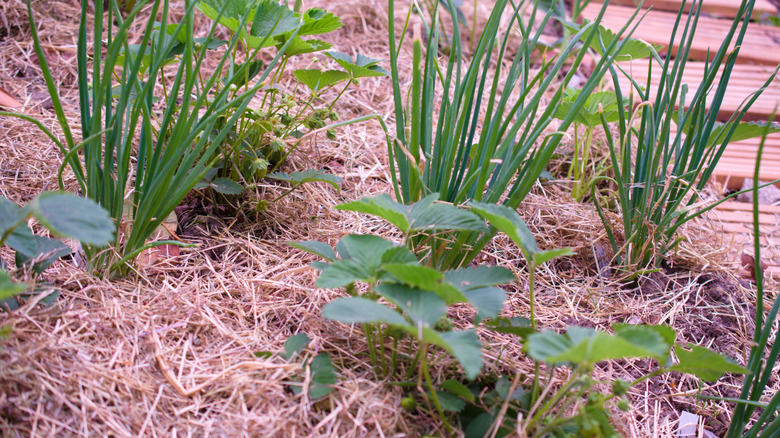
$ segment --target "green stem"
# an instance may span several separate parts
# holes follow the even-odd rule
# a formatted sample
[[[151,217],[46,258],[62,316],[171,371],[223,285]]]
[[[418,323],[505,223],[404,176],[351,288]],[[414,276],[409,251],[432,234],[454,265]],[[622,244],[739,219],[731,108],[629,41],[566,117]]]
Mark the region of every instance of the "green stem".
[[[383,376],[383,378],[388,376],[387,361],[386,356],[384,352],[384,330],[380,325],[378,328],[379,347],[380,349],[378,353],[381,359],[381,365]]]
[[[573,374],[569,379],[561,388],[538,409],[534,409],[535,405],[529,412],[529,415],[534,414],[526,425],[527,430],[540,419],[556,404],[561,400],[576,383],[577,374]],[[538,372],[536,374],[538,377]],[[537,361],[536,365],[538,365]]]
[[[391,376],[395,374],[397,366],[398,344],[398,338],[396,337],[394,338],[393,339],[393,346],[391,360],[391,367],[388,376]]]
[[[371,324],[367,323],[363,325],[364,332],[367,340],[367,342],[372,365],[374,369],[376,375],[379,376],[379,373],[377,373],[377,361],[375,347],[373,341],[373,328]]]
[[[445,433],[447,437],[451,437],[454,433],[449,423],[436,393],[429,371],[427,359],[427,353],[428,345],[423,340],[421,343],[421,352],[420,367],[433,402],[436,409],[445,427]]]
[[[352,79],[348,80],[346,85],[331,103],[328,107],[328,111],[330,112],[336,103],[342,96],[345,93],[352,83]]]

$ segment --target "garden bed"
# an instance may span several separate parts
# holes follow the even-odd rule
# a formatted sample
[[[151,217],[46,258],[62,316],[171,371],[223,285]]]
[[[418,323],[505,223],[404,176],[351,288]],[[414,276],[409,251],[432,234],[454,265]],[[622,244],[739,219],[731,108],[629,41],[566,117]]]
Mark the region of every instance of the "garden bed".
[[[246,189],[239,203],[227,206],[193,193],[177,208],[178,226],[172,236],[195,245],[138,265],[124,278],[91,275],[69,258],[56,263],[41,276],[60,297],[48,306],[35,299],[23,301],[17,311],[0,313],[0,325],[12,330],[0,343],[0,428],[5,436],[403,436],[444,435],[444,427],[433,409],[403,409],[402,402],[409,390],[377,378],[369,357],[369,346],[359,329],[323,318],[321,308],[344,293],[314,286],[318,273],[308,265],[317,259],[288,243],[315,240],[333,245],[347,233],[369,233],[399,241],[397,229],[369,215],[333,209],[335,205],[393,191],[385,133],[374,120],[338,128],[335,141],[319,134],[302,143],[282,168],[286,173],[319,167],[343,178],[338,191],[326,183],[307,184],[263,209],[257,205],[287,192],[288,185],[267,179]],[[756,294],[749,275],[732,269],[739,256],[728,236],[706,218],[699,218],[681,227],[682,243],[657,272],[629,281],[604,271],[603,253],[612,251],[598,212],[591,202],[575,202],[565,178],[574,146],[569,135],[547,168],[554,177],[537,182],[518,210],[543,250],[570,247],[574,254],[540,266],[536,274],[536,317],[540,327],[561,332],[570,325],[609,330],[613,324],[667,324],[678,331],[677,343],[701,345],[745,363],[753,337]],[[624,437],[674,436],[682,410],[702,415],[708,429],[721,436],[729,426],[732,404],[694,396],[738,397],[742,378],[731,374],[711,384],[677,372],[651,378],[629,390],[630,409],[623,411],[611,405],[613,427]],[[0,120],[0,192],[10,200],[23,205],[42,191],[55,190],[62,156],[53,143],[28,122],[3,116]],[[0,86],[24,104],[23,110],[53,130],[57,123],[35,55],[24,0],[11,0],[0,3]],[[68,115],[78,116],[75,57],[80,3],[64,1],[32,2],[39,33]],[[315,3],[340,17],[345,26],[323,37],[338,51],[375,57],[388,70],[387,2],[347,0]],[[509,269],[518,279],[505,287],[508,297],[502,315],[529,316],[529,274],[522,253],[508,237],[499,234],[475,261]],[[368,77],[348,91],[335,107],[342,120],[375,114],[390,124],[394,121],[393,92],[390,77]],[[523,374],[529,384],[535,368],[515,336],[479,329],[484,347],[483,376]],[[313,384],[307,367],[285,357],[285,341],[299,333],[308,335],[307,358],[328,352],[338,377],[331,393],[314,401],[292,388]],[[604,361],[593,369],[596,380],[634,379],[658,368],[651,359]],[[431,371],[434,380],[464,379],[456,360],[440,352]],[[469,325],[476,311],[468,305],[454,305],[447,314],[458,328]],[[402,76],[411,78],[411,50],[405,46],[397,64]],[[768,302],[774,299],[778,281],[767,278]],[[481,19],[466,15],[467,22],[482,25],[487,8],[480,4]],[[75,175],[65,173],[65,188],[77,191]],[[558,368],[550,380],[564,382],[567,371]],[[711,186],[703,194],[710,201],[722,196]],[[775,376],[768,384],[772,394],[780,384]],[[201,16],[199,29],[210,23]]]

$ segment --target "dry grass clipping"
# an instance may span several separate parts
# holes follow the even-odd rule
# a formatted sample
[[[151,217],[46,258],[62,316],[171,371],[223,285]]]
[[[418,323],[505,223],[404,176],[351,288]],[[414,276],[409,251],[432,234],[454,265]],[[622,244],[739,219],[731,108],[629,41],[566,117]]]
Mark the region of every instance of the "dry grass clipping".
[[[318,137],[294,154],[287,170],[324,167],[346,179],[340,194],[320,185],[307,185],[255,218],[224,224],[224,228],[170,263],[146,269],[125,280],[104,281],[65,263],[56,263],[43,277],[62,295],[55,306],[41,307],[32,301],[13,313],[0,313],[0,325],[10,325],[14,332],[0,344],[0,426],[5,436],[344,436],[416,436],[440,433],[436,420],[422,413],[408,413],[400,409],[401,389],[377,381],[366,358],[364,341],[349,328],[320,318],[320,308],[340,292],[314,289],[315,272],[307,267],[312,258],[284,244],[288,241],[319,240],[334,244],[344,233],[376,233],[391,237],[393,229],[379,220],[330,208],[339,202],[390,191],[384,134],[376,124],[368,123],[341,128],[337,142]],[[677,256],[677,272],[628,290],[600,275],[596,266],[596,245],[608,246],[596,213],[590,206],[571,202],[566,189],[557,183],[537,187],[520,210],[544,248],[573,247],[578,255],[539,269],[538,317],[542,327],[560,329],[571,323],[607,329],[614,322],[667,323],[681,331],[681,340],[709,344],[744,361],[743,347],[751,337],[752,321],[749,293],[722,271],[724,252],[715,233],[697,225],[686,229],[689,236]],[[29,124],[3,117],[0,121],[0,194],[21,204],[41,191],[55,189],[60,152]],[[23,0],[8,0],[0,4],[0,85],[23,101],[27,112],[39,115],[51,129],[56,125],[32,47]],[[615,424],[626,437],[671,437],[681,408],[727,422],[725,406],[686,397],[667,398],[670,393],[692,394],[698,383],[679,376],[665,376],[634,389],[632,411],[616,414]],[[39,30],[70,115],[77,115],[74,64],[78,2],[34,2]],[[346,26],[328,37],[338,51],[387,58],[385,2],[348,0],[323,6],[341,17]],[[288,383],[301,375],[300,364],[282,359],[283,342],[292,334],[303,332],[312,339],[308,353],[329,352],[340,376],[335,389],[326,399],[316,402],[290,392]],[[367,79],[347,93],[338,108],[343,119],[376,112],[392,123],[392,91],[388,78]],[[530,375],[534,365],[521,354],[521,346],[514,337],[482,331],[487,372]],[[509,267],[519,276],[505,311],[511,315],[528,315],[527,274],[519,253],[507,239],[497,238],[480,261]],[[617,361],[604,364],[595,372],[600,379],[636,376],[654,366],[646,361]],[[271,183],[258,186],[251,199],[270,199],[282,189]],[[731,325],[722,334],[727,342],[697,328],[726,322]],[[460,305],[449,315],[459,324],[473,316],[473,309]],[[726,381],[707,390],[732,396],[738,381]],[[433,372],[435,378],[449,376],[452,362],[445,358]],[[216,261],[207,254],[218,249],[222,253]],[[272,352],[269,358],[255,357],[256,352]],[[717,287],[725,291],[713,299]],[[398,67],[408,73],[408,63]]]

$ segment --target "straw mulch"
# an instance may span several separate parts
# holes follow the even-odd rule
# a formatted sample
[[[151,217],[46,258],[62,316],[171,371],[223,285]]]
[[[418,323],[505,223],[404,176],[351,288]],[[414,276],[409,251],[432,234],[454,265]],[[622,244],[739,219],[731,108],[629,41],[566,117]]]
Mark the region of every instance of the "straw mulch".
[[[63,261],[46,271],[42,279],[61,295],[53,306],[43,306],[34,299],[12,313],[0,313],[0,325],[12,327],[11,335],[0,342],[0,426],[4,436],[417,436],[443,433],[435,418],[421,411],[409,413],[399,408],[403,390],[375,379],[359,331],[321,318],[320,309],[341,292],[313,288],[316,272],[307,267],[314,259],[287,245],[286,241],[319,240],[333,244],[345,233],[375,233],[392,238],[394,230],[379,220],[331,208],[344,201],[390,191],[384,134],[376,124],[368,123],[341,128],[337,142],[317,137],[292,156],[286,170],[323,167],[345,178],[340,193],[324,185],[308,185],[257,215],[251,208],[260,199],[272,199],[284,190],[272,182],[258,186],[249,197],[249,207],[230,217],[213,217],[205,224],[180,224],[181,235],[201,227],[192,239],[197,245],[173,259],[140,268],[126,279],[101,279]],[[539,185],[520,210],[544,248],[572,246],[577,256],[545,265],[539,272],[538,315],[541,326],[557,330],[571,324],[605,328],[616,322],[671,324],[681,333],[678,341],[702,344],[743,361],[752,331],[752,291],[723,268],[733,257],[719,235],[700,223],[685,228],[686,239],[668,270],[628,287],[598,273],[599,252],[608,246],[594,208],[571,201],[565,186],[556,183]],[[615,413],[615,425],[626,437],[672,436],[681,410],[693,411],[711,420],[716,431],[729,422],[724,404],[694,399],[699,383],[680,374],[656,378],[632,390],[632,410]],[[10,117],[0,119],[0,194],[21,204],[40,192],[54,189],[61,156],[55,146],[31,125]],[[23,0],[0,1],[0,85],[25,104],[24,110],[54,129],[56,123],[34,53]],[[35,1],[33,6],[41,37],[72,120],[77,118],[75,51],[78,1]],[[320,3],[341,18],[346,25],[330,38],[337,50],[387,59],[386,3],[376,0]],[[312,338],[306,354],[329,353],[340,376],[334,390],[325,400],[313,401],[292,392],[290,386],[310,383],[297,360],[287,361],[281,355],[286,338],[301,332]],[[343,119],[375,112],[392,122],[392,94],[388,78],[364,80],[343,99],[338,109]],[[516,272],[519,282],[511,287],[506,315],[528,315],[527,274],[518,252],[507,239],[498,238],[486,251],[483,262],[503,265]],[[530,375],[534,365],[522,355],[516,338],[484,332],[486,372]],[[608,362],[595,371],[598,378],[632,378],[655,367],[642,360]],[[705,384],[704,393],[735,396],[739,379],[725,379],[717,384]],[[433,376],[452,377],[449,359],[441,357]],[[464,306],[450,314],[457,321],[474,314]],[[66,174],[66,185],[75,187]]]

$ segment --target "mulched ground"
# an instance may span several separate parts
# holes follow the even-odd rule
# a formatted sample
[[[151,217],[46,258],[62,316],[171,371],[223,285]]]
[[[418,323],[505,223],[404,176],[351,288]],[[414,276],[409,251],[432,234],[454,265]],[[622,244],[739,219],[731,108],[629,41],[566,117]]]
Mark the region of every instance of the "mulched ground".
[[[307,185],[258,214],[256,202],[276,198],[285,188],[269,181],[251,190],[243,207],[222,206],[192,195],[179,207],[177,236],[198,246],[181,250],[179,256],[142,267],[126,279],[103,279],[62,261],[47,271],[42,278],[61,294],[52,307],[28,300],[13,313],[0,313],[0,325],[12,326],[12,334],[0,343],[0,428],[6,436],[396,436],[439,435],[441,425],[423,411],[407,412],[400,408],[403,390],[376,380],[366,357],[366,344],[347,327],[321,318],[320,309],[341,292],[313,288],[316,272],[307,267],[315,259],[285,244],[290,241],[319,240],[333,244],[345,233],[374,233],[393,237],[392,228],[367,216],[333,210],[335,204],[390,190],[384,134],[375,123],[342,128],[337,141],[317,138],[292,155],[285,171],[324,167],[345,178],[340,193],[324,185]],[[701,344],[744,362],[753,328],[754,296],[750,283],[727,268],[734,258],[726,241],[702,221],[684,228],[685,241],[663,271],[626,285],[602,270],[607,241],[594,207],[572,201],[565,185],[555,182],[537,187],[519,210],[544,248],[572,247],[577,255],[539,268],[537,313],[541,326],[559,331],[572,324],[605,329],[615,322],[668,324],[679,330],[678,342]],[[614,425],[627,437],[672,436],[682,409],[703,415],[712,431],[720,434],[728,423],[728,404],[693,398],[696,393],[736,396],[740,378],[728,377],[714,384],[674,374],[655,378],[631,390],[632,408],[627,412],[615,411]],[[5,116],[0,119],[0,194],[22,204],[43,190],[55,190],[60,152],[30,124]],[[0,84],[50,127],[57,125],[33,51],[23,0],[0,2]],[[77,1],[37,1],[32,3],[42,39],[70,116],[77,115],[75,60]],[[386,5],[382,1],[317,2],[341,17],[346,26],[328,37],[338,50],[386,59]],[[294,333],[306,333],[312,340],[306,353],[329,352],[340,376],[334,393],[315,402],[290,392],[290,383],[304,378],[300,364],[282,359],[283,342]],[[375,113],[392,122],[392,96],[388,78],[364,80],[340,102],[341,119]],[[521,256],[508,239],[498,237],[479,261],[506,266],[518,275],[504,313],[514,316],[528,315],[527,275]],[[484,332],[486,372],[531,374],[534,365],[521,354],[521,345],[511,336]],[[598,379],[634,378],[656,367],[647,360],[607,362],[594,371]],[[451,376],[451,362],[444,357],[433,371],[435,376]],[[564,170],[570,151],[565,148],[549,170]],[[450,316],[461,324],[474,310],[457,307]],[[410,72],[408,53],[399,69]],[[272,352],[269,358],[257,358],[256,352]]]

